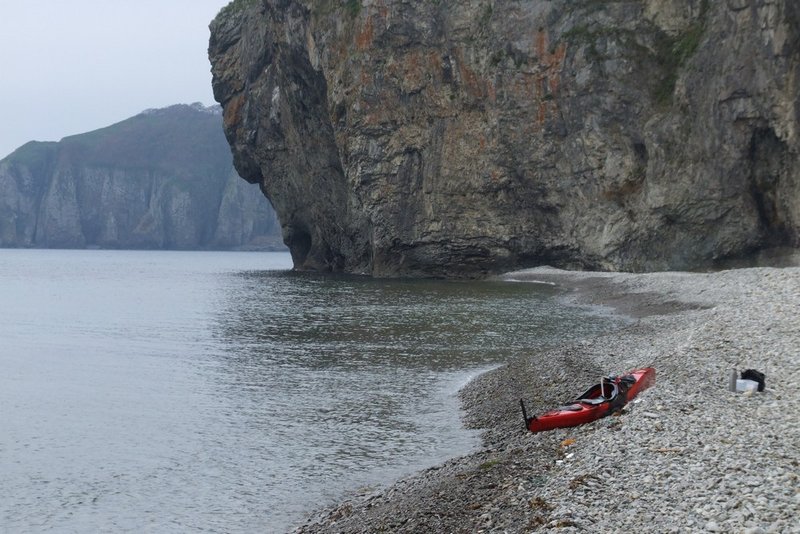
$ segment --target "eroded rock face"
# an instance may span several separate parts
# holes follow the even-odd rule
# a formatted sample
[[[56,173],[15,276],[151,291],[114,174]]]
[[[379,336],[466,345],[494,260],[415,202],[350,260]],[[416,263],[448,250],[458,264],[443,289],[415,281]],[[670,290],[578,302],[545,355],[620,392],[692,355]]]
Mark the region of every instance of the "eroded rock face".
[[[233,3],[212,22],[210,47],[215,97],[223,105],[225,130],[239,175],[261,187],[277,211],[297,268],[343,271],[384,276],[473,276],[539,264],[598,269],[649,270],[697,268],[767,247],[800,245],[800,169],[798,157],[800,5],[791,0],[489,1],[456,2],[384,0],[353,2],[265,0]]]

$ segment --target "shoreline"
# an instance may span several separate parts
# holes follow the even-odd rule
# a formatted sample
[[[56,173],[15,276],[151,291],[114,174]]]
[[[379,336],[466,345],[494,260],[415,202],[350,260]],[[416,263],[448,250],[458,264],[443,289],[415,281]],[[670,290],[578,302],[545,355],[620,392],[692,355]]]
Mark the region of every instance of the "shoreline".
[[[519,532],[537,530],[576,532],[592,529],[656,531],[796,532],[792,518],[800,512],[800,449],[800,417],[796,410],[800,377],[800,268],[757,268],[707,273],[589,273],[540,268],[506,274],[500,279],[551,283],[568,290],[563,298],[575,306],[601,306],[632,321],[608,334],[536,352],[478,376],[460,391],[466,428],[482,430],[482,446],[478,451],[412,475],[374,493],[354,497],[305,521],[295,532]],[[518,399],[524,398],[530,412],[537,413],[566,400],[603,376],[646,365],[657,367],[657,384],[630,403],[619,417],[609,417],[578,427],[533,434],[524,429]],[[731,368],[754,368],[766,373],[766,392],[747,396],[726,391]]]

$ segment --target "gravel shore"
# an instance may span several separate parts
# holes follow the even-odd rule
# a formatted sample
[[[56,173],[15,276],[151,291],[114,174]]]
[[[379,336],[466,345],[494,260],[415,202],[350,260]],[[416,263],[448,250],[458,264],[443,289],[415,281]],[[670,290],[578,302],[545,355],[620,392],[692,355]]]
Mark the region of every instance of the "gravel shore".
[[[505,279],[554,283],[567,290],[564,298],[575,305],[604,307],[633,318],[628,325],[604,336],[530,355],[479,377],[461,391],[468,427],[484,429],[482,450],[404,479],[379,492],[358,495],[309,519],[297,532],[528,532],[532,531],[757,532],[800,532],[800,292],[800,267],[740,269],[707,274],[689,273],[628,274],[571,272],[545,268],[509,273]],[[539,412],[569,400],[605,374],[616,374],[643,365],[657,369],[657,384],[628,405],[622,413],[579,427],[534,434],[524,430],[518,399],[525,398],[529,412]],[[727,391],[730,370],[753,368],[766,373],[766,391],[749,395]]]

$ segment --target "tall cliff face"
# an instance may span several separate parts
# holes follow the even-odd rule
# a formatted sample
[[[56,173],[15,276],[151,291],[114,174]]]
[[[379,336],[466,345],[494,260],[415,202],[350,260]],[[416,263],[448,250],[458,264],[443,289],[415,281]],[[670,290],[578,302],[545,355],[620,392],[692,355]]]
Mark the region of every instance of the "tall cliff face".
[[[274,210],[235,173],[229,148],[222,133],[220,111],[216,108],[180,105],[160,110],[151,110],[105,129],[67,138],[58,143],[28,143],[0,162],[0,247],[79,247],[177,249],[215,248],[223,249],[249,247],[269,248],[280,247],[280,232]]]
[[[366,0],[341,3],[324,0],[237,0],[211,23],[210,53],[215,97],[223,105],[225,130],[240,175],[260,185],[276,209],[296,267],[386,275],[472,276],[543,263],[597,269],[649,270],[697,268],[771,246],[800,246],[800,175],[798,133],[800,109],[800,4],[791,0],[629,0],[439,1]]]

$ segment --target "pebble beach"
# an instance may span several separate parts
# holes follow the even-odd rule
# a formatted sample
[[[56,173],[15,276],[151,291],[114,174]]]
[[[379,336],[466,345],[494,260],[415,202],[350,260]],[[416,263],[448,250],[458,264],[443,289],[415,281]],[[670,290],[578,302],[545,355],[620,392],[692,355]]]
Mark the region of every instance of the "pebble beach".
[[[362,491],[331,509],[315,512],[296,532],[370,533],[375,532],[577,532],[596,531],[785,533],[800,530],[800,267],[759,267],[707,273],[657,273],[641,274],[572,272],[542,267],[503,275],[508,281],[554,284],[562,289],[564,301],[594,313],[614,313],[629,318],[623,327],[591,339],[536,352],[478,377],[461,391],[465,426],[483,430],[480,450],[400,480],[387,487]],[[531,414],[564,404],[606,375],[648,365],[657,369],[656,385],[642,393],[619,414],[577,427],[532,434],[525,429],[518,401],[523,398]],[[756,369],[766,375],[764,392],[729,392],[731,370]]]

